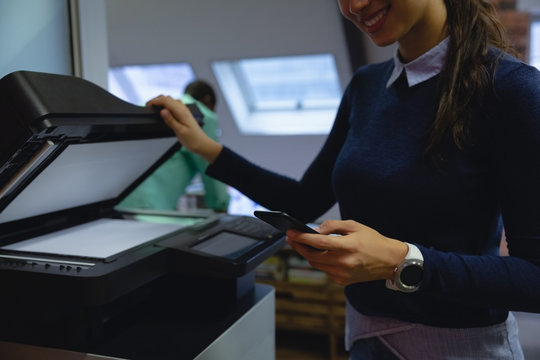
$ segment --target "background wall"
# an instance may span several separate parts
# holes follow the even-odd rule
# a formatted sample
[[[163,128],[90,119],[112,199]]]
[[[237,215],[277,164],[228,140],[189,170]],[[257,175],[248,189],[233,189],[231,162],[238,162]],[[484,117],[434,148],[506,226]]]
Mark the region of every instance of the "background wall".
[[[23,1],[9,0],[0,0],[0,78],[9,73],[20,70],[26,70],[64,74],[72,74],[72,66],[69,9],[68,1],[50,0],[27,0]]]
[[[70,0],[73,8],[73,21],[76,22],[73,35],[76,39],[74,53],[76,60],[77,71],[76,75],[91,81],[100,86],[107,89],[107,71],[109,66],[108,51],[108,38],[106,20],[105,0]]]

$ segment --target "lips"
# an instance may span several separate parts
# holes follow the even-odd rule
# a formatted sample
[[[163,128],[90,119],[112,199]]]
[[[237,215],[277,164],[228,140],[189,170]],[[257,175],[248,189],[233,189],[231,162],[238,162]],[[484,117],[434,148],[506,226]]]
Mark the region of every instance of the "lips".
[[[366,28],[366,30],[370,33],[372,33],[378,30],[383,24],[390,7],[389,5],[388,7],[384,8],[372,15],[368,17],[362,18],[362,22]]]

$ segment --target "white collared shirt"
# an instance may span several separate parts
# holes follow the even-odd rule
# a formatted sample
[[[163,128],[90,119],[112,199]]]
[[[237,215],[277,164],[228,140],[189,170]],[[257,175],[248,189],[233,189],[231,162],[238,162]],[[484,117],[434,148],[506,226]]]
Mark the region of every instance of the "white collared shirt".
[[[385,87],[389,88],[399,77],[404,70],[409,87],[412,87],[433,77],[440,73],[445,64],[449,45],[450,37],[447,37],[434,47],[416,59],[408,63],[404,63],[400,60],[397,49],[394,58],[394,69]]]

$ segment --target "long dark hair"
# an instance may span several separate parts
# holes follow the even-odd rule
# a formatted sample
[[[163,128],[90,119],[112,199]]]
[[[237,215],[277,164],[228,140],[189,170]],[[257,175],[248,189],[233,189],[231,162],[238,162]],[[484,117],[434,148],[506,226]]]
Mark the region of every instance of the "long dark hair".
[[[447,30],[450,37],[449,53],[445,67],[441,73],[440,84],[440,101],[435,120],[431,130],[431,135],[426,151],[430,155],[436,154],[443,138],[450,135],[457,147],[462,149],[467,136],[467,121],[471,104],[482,95],[482,90],[489,86],[491,72],[495,68],[485,63],[489,48],[493,46],[507,52],[512,52],[506,39],[503,25],[498,21],[495,9],[488,0],[444,0],[447,10]]]

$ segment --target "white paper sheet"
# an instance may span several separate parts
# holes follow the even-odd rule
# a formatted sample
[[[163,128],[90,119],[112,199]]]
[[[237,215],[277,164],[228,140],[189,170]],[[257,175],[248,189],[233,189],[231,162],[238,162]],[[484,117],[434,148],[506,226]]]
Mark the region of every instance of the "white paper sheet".
[[[2,247],[1,249],[72,256],[104,259],[135,247],[182,228],[181,224],[161,224],[146,222],[140,222],[132,220],[102,219],[48,234]]]

